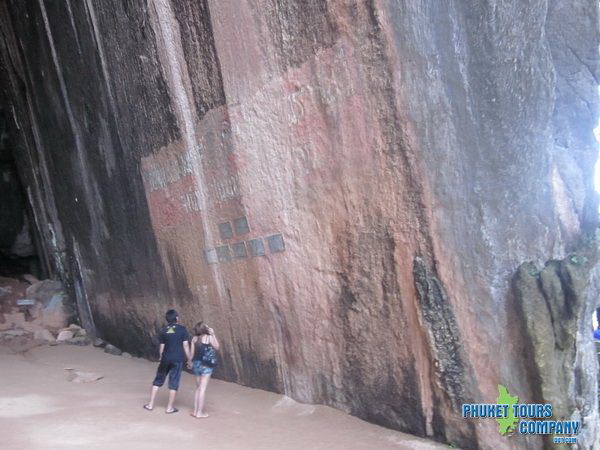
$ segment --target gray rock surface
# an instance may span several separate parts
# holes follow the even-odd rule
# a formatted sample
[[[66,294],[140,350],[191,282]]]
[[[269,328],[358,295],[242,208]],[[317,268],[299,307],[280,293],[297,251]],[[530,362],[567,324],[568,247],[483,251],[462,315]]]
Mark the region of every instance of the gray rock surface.
[[[75,335],[78,337],[87,337],[87,331],[84,329],[79,329],[76,333]]]
[[[86,346],[91,344],[93,342],[86,336],[76,336],[66,341],[68,344],[82,346]]]
[[[124,352],[118,348],[110,344],[107,344],[104,348],[104,352],[109,354],[118,356],[122,354]]]
[[[0,333],[0,337],[3,339],[11,339],[15,337],[25,336],[27,333],[26,331],[18,329],[13,329],[11,330],[7,330]]]
[[[27,298],[35,299],[45,304],[47,304],[51,298],[55,295],[62,295],[64,292],[64,287],[60,281],[53,280],[47,279],[49,280],[44,280],[34,283],[26,289],[26,294]]]
[[[537,403],[552,404],[554,418],[568,418],[582,421],[583,427],[577,438],[579,447],[592,449],[596,441],[596,436],[599,421],[598,402],[584,400],[588,398],[594,399],[598,379],[592,376],[584,377],[580,374],[598,374],[598,364],[592,353],[591,345],[592,339],[591,333],[581,334],[580,327],[589,329],[592,306],[588,300],[591,271],[598,270],[597,262],[600,252],[600,232],[597,237],[563,259],[549,261],[539,270],[534,263],[526,263],[520,266],[514,284],[516,302],[521,314],[523,341],[532,357],[530,375],[534,393],[534,399]],[[545,445],[552,446],[550,436]],[[577,382],[573,383],[574,374]]]
[[[43,326],[54,331],[58,331],[65,328],[74,315],[74,311],[64,286],[60,281],[52,280],[43,280],[29,286],[26,291],[26,297],[36,301],[35,306],[28,308],[33,318],[40,319]]]
[[[53,336],[51,332],[45,329],[41,329],[34,332],[34,339],[42,340],[50,342],[55,342],[56,338]]]

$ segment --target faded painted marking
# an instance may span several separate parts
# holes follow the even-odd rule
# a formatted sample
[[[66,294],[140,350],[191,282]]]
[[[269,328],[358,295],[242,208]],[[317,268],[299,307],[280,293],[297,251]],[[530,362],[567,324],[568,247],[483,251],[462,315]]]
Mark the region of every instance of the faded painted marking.
[[[258,239],[253,239],[248,241],[248,245],[249,245],[252,256],[263,256],[266,254],[265,251],[264,244],[261,238],[256,238]]]
[[[219,223],[218,226],[219,232],[222,240],[232,239],[233,235],[233,230],[230,222]]]
[[[209,249],[204,251],[205,261],[209,264],[215,264],[218,262],[218,258],[217,253],[215,249]]]
[[[234,226],[235,234],[239,236],[247,233],[250,231],[248,223],[246,217],[241,217],[234,220]]]
[[[186,192],[180,196],[180,201],[183,206],[186,213],[201,212],[200,194],[197,189],[193,189],[192,191]]]
[[[262,238],[249,239],[247,242],[243,241],[233,242],[230,246],[226,245],[217,246],[215,249],[209,249],[205,250],[205,260],[207,264],[215,264],[218,262],[227,262],[233,259],[245,259],[248,255],[248,248],[252,256],[264,256],[266,252],[263,239],[267,241],[270,253],[278,253],[286,251],[283,236],[280,232],[279,233]],[[222,241],[226,241],[234,238],[234,230],[236,236],[245,234],[249,232],[249,225],[246,217],[239,217],[233,221],[234,229],[231,221],[223,222],[217,225]]]
[[[235,176],[231,176],[226,178],[215,181],[212,185],[213,190],[217,199],[222,202],[227,201],[240,196],[241,195],[238,181]]]
[[[225,245],[224,246],[220,246],[216,248],[216,252],[218,257],[219,262],[226,262],[231,261],[232,258],[229,246]]]
[[[233,244],[232,247],[233,253],[235,258],[238,259],[246,258],[247,256],[247,251],[246,247],[245,242],[241,241],[243,242],[238,242]]]
[[[269,236],[265,239],[267,240],[270,252],[273,253],[281,252],[285,251],[285,246],[284,242],[283,237],[280,233],[275,235]]]
[[[182,154],[171,155],[157,160],[147,159],[144,160],[144,171],[142,175],[150,191],[154,191],[164,189],[176,182],[189,175],[196,175],[194,169],[197,165],[198,154],[187,151]]]

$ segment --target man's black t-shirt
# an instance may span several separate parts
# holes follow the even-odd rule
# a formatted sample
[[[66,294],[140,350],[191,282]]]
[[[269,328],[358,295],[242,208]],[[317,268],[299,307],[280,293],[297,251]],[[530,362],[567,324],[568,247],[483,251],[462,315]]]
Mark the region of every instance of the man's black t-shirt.
[[[184,326],[177,324],[169,324],[164,327],[161,332],[159,338],[160,343],[165,345],[161,361],[174,363],[183,362],[185,361],[185,353],[183,349],[183,341],[189,341],[189,335],[187,330]]]

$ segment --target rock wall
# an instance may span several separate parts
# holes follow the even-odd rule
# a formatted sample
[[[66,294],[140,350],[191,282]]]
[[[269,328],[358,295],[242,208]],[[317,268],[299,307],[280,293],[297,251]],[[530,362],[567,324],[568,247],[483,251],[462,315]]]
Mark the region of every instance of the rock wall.
[[[599,221],[592,174],[597,155],[592,131],[597,120],[598,7],[590,1],[574,0],[401,2],[380,0],[333,1],[229,0],[90,0],[61,2],[1,0],[0,7],[2,74],[20,137],[19,163],[44,243],[48,267],[71,288],[86,328],[130,352],[152,354],[152,338],[166,308],[176,306],[187,326],[202,318],[215,327],[223,342],[221,378],[284,393],[300,401],[326,403],[376,423],[466,447],[511,448],[541,445],[536,439],[509,440],[499,435],[494,421],[475,423],[461,419],[457,411],[462,402],[494,402],[499,382],[528,402],[540,392],[532,378],[511,282],[521,262],[564,258]],[[595,372],[580,372],[567,375],[595,383]],[[599,438],[595,430],[586,443]]]

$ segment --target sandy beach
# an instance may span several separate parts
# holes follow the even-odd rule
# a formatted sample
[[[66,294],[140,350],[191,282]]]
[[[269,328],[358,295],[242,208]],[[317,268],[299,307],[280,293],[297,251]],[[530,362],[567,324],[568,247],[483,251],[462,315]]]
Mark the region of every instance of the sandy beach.
[[[210,417],[206,419],[195,419],[189,416],[193,400],[194,380],[192,375],[184,373],[176,405],[180,412],[170,415],[164,413],[167,394],[166,387],[161,389],[155,410],[147,412],[143,408],[156,367],[155,363],[146,360],[109,355],[97,348],[66,345],[44,346],[16,353],[5,347],[0,349],[0,432],[3,449],[42,449],[65,448],[108,449],[198,448],[206,446],[219,449],[430,449],[447,447],[365,422],[329,407],[300,404],[284,396],[213,379],[208,390],[207,407]],[[91,383],[76,383],[69,380],[69,372],[66,368],[101,374],[104,378]]]

